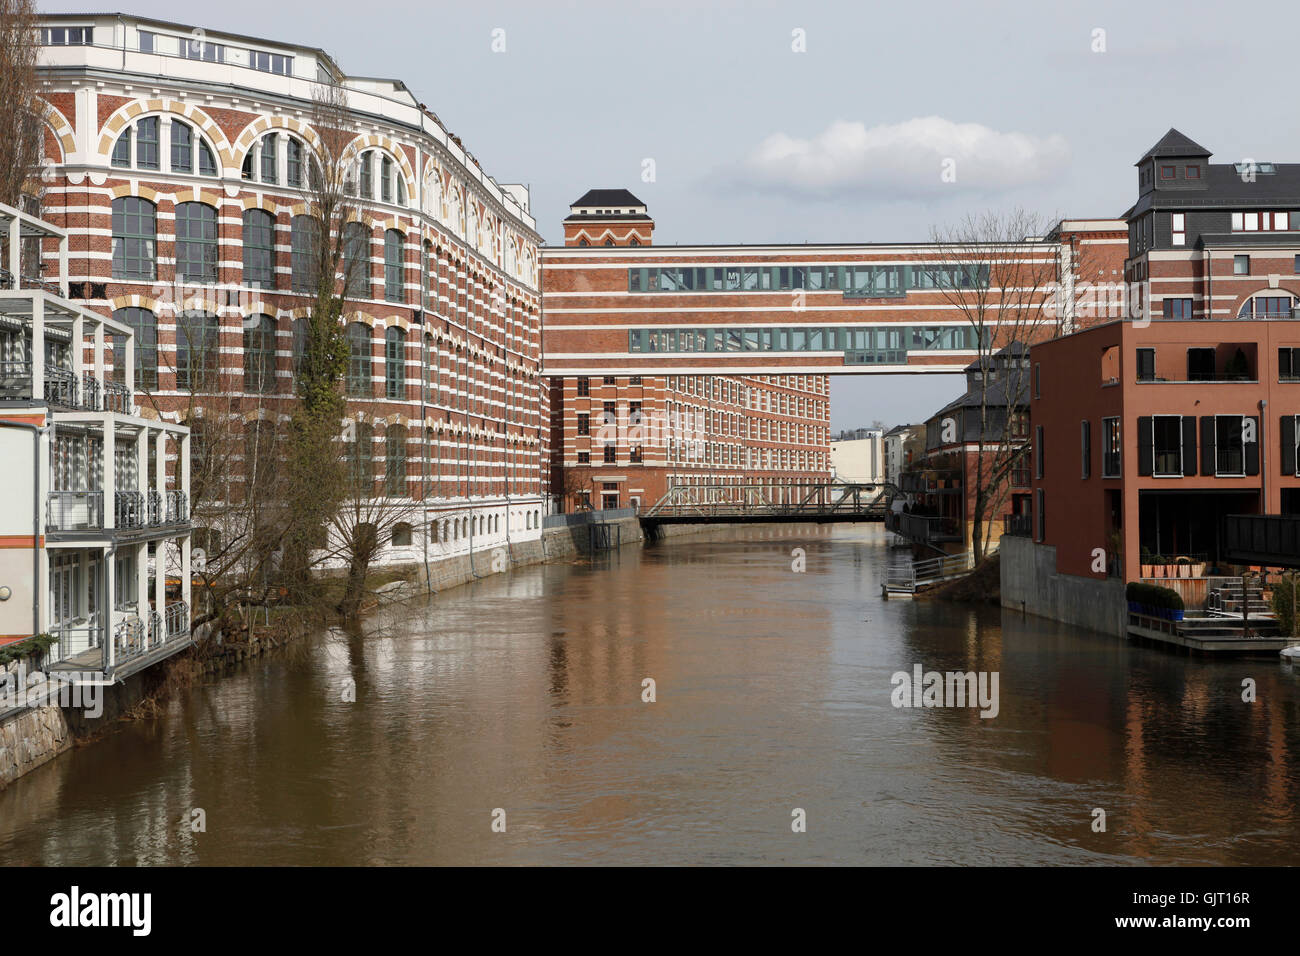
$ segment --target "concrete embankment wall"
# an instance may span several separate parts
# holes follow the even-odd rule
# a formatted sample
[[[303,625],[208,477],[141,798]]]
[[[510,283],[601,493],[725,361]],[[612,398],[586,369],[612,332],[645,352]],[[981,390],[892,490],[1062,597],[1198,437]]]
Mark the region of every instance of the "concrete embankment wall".
[[[1000,540],[1000,589],[1002,606],[1119,637],[1127,635],[1127,608],[1124,584],[1116,579],[1093,579],[1057,573],[1055,547],[1037,544],[1025,537],[1006,535]]]

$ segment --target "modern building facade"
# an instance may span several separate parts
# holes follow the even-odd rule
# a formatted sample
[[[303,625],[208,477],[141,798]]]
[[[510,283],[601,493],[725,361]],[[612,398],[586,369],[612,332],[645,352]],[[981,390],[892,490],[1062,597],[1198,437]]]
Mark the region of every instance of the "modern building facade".
[[[1137,162],[1139,199],[1128,212],[1129,256],[1124,270],[1150,307],[1138,321],[1117,322],[1033,346],[1034,385],[1030,414],[1038,448],[1035,465],[1033,539],[1054,549],[1058,573],[1103,579],[1108,572],[1135,581],[1153,566],[1179,563],[1203,576],[1223,565],[1222,518],[1229,514],[1300,514],[1300,481],[1297,477],[1296,416],[1300,407],[1300,166],[1261,162],[1211,164],[1209,151],[1172,129]],[[1109,558],[1099,565],[1098,548]]]
[[[526,187],[498,183],[424,104],[399,80],[349,76],[319,49],[115,14],[46,16],[41,72],[50,92],[44,215],[69,232],[68,267],[74,301],[135,331],[135,385],[139,400],[168,414],[188,413],[207,384],[218,381],[227,414],[250,432],[285,418],[294,393],[294,368],[305,337],[311,234],[307,158],[326,131],[313,128],[317,90],[336,87],[343,96],[351,190],[363,212],[347,232],[347,257],[357,263],[345,316],[349,354],[346,381],[353,457],[374,462],[374,491],[414,516],[383,543],[380,562],[432,560],[539,536],[547,473],[548,395],[541,374],[538,240]]]
[[[924,430],[922,426],[909,424],[895,426],[884,433],[882,442],[885,464],[885,481],[895,486],[899,484],[901,475],[912,463],[924,453]]]
[[[842,433],[838,438],[831,441],[830,452],[833,477],[838,481],[863,484],[881,484],[885,479],[883,430],[875,428],[858,429],[851,433]]]
[[[0,271],[0,461],[0,623],[0,646],[43,634],[56,640],[44,655],[47,669],[97,674],[96,679],[120,679],[189,645],[191,621],[190,429],[142,408],[135,402],[133,365],[127,362],[120,377],[113,375],[112,340],[129,356],[135,351],[134,328],[74,302],[69,287],[69,232],[6,206],[0,206],[0,242],[7,259]]]

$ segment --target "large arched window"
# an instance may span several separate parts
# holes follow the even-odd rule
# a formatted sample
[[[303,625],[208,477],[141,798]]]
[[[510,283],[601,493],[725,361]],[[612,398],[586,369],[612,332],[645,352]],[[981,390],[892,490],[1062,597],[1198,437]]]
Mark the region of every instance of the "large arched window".
[[[384,242],[385,286],[385,297],[387,301],[401,303],[405,301],[404,252],[405,237],[399,230],[390,229],[385,231]]]
[[[405,337],[401,328],[391,327],[385,331],[385,394],[387,398],[400,400],[405,399]]]
[[[134,332],[135,387],[139,390],[157,389],[157,321],[153,312],[144,308],[129,307],[113,311],[114,320],[130,326]],[[125,360],[125,337],[117,335],[114,339],[115,379],[120,382],[125,382],[125,368],[116,363]]]
[[[272,131],[263,136],[249,148],[242,163],[241,176],[246,181],[268,184],[284,184],[296,188],[303,188],[310,158],[310,150],[299,138],[281,131]]]
[[[215,282],[217,278],[217,215],[214,207],[198,202],[187,202],[177,205],[175,217],[176,237],[176,275],[190,281]]]
[[[346,289],[349,296],[359,298],[370,298],[370,230],[360,222],[350,222],[345,226],[343,250],[343,267]]]
[[[405,205],[407,184],[399,163],[385,151],[377,149],[362,151],[357,161],[357,173],[355,179],[360,197],[364,199]]]
[[[113,167],[146,170],[163,170],[175,173],[215,177],[220,174],[214,148],[192,125],[181,119],[172,118],[166,123],[157,115],[138,118],[122,131],[114,145],[111,156],[111,163]]]
[[[293,218],[291,224],[291,274],[292,290],[296,293],[314,294],[317,290],[318,260],[318,246],[321,233],[319,220],[309,215],[298,215]]]
[[[246,318],[243,336],[244,392],[267,392],[273,390],[275,381],[275,352],[276,322],[271,316],[263,314]]]
[[[1238,315],[1238,319],[1268,319],[1291,318],[1295,309],[1295,301],[1291,295],[1280,289],[1283,294],[1279,295],[1272,291],[1263,293],[1248,299],[1242,304]]]
[[[273,288],[275,284],[275,218],[271,213],[255,208],[246,210],[243,217],[243,280],[245,285],[263,288]]]
[[[193,392],[210,391],[214,388],[219,356],[219,324],[216,316],[205,312],[183,312],[177,317],[176,368],[177,388]]]
[[[147,200],[128,196],[112,200],[112,276],[116,279],[153,280],[156,275],[156,206]]]
[[[347,326],[347,339],[349,356],[346,383],[347,395],[354,397],[372,397],[371,368],[372,359],[371,352],[371,329],[363,323],[354,322]]]
[[[385,451],[385,493],[391,497],[404,497],[406,493],[406,482],[407,466],[406,453],[407,431],[404,425],[394,424],[389,427],[386,434]]]

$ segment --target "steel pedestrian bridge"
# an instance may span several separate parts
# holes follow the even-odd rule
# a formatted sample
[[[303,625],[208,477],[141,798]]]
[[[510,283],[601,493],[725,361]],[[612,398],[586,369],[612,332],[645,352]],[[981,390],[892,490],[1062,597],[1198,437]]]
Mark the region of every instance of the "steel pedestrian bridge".
[[[902,492],[890,483],[866,484],[838,482],[811,483],[781,482],[731,485],[680,486],[670,491],[639,516],[643,527],[654,528],[665,524],[839,522],[883,521],[893,498]]]

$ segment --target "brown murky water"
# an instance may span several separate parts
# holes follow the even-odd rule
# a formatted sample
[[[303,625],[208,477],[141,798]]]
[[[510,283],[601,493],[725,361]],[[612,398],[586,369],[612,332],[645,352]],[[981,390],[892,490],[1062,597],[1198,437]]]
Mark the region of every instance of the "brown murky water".
[[[1275,660],[1208,661],[1140,647],[996,609],[879,599],[882,568],[897,559],[881,529],[873,527],[745,529],[707,539],[685,539],[584,564],[538,567],[477,583],[369,623],[366,636],[324,635],[310,647],[193,690],[159,721],[126,725],[106,740],[64,756],[0,793],[0,864],[931,863],[1300,863],[1300,677]],[[890,675],[919,663],[927,670],[998,671],[1001,711],[991,720],[970,709],[895,709]],[[1107,810],[1107,833],[1092,832],[1093,808]],[[1258,701],[1240,700],[1244,677],[1257,681]],[[793,548],[806,549],[806,572],[791,572]],[[194,807],[206,811],[206,833],[189,829]],[[657,702],[642,703],[642,680],[656,680]],[[807,832],[791,832],[795,808],[806,812]],[[341,700],[347,679],[356,680],[356,703]],[[496,808],[505,810],[505,833],[491,829]]]

